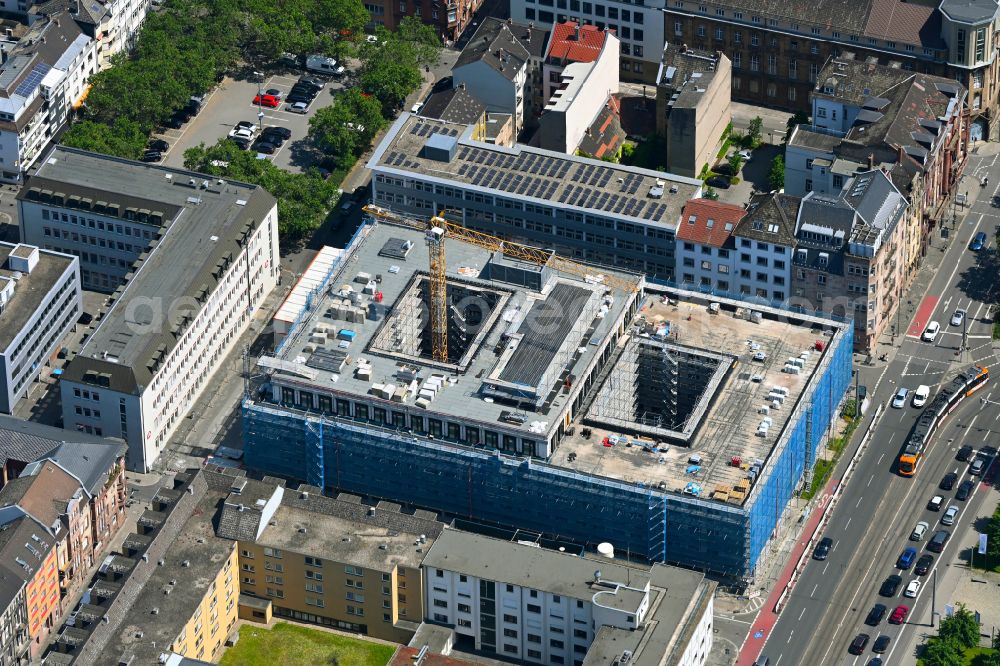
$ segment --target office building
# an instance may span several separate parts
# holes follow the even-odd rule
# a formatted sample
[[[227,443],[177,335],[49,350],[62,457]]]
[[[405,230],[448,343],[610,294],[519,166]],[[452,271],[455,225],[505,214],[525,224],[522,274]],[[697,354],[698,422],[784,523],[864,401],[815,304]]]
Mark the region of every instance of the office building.
[[[555,25],[550,38],[543,66],[544,97],[545,107],[539,120],[538,145],[544,149],[571,154],[575,154],[598,117],[606,108],[609,99],[619,91],[619,41],[612,32],[598,30],[593,26],[580,26],[571,22]]]
[[[554,7],[552,0],[512,0],[510,7],[511,17],[515,22],[530,23],[549,31],[557,24],[571,22],[584,26],[593,25],[599,31],[608,30],[615,33],[620,42],[621,59],[619,63],[621,80],[654,84],[660,55],[664,45],[664,31],[662,14],[667,4],[667,0],[653,0],[641,4],[615,0],[601,1],[557,0]]]
[[[716,158],[719,146],[731,120],[731,62],[722,52],[698,52],[688,47],[666,44],[656,79],[656,132],[666,139],[666,165],[669,172],[696,178],[705,166],[712,166]]]
[[[53,359],[82,312],[82,299],[78,258],[70,255],[29,245],[0,243],[0,311],[3,315],[0,321],[0,381],[0,412],[12,413],[20,399],[24,398],[44,367]]]
[[[373,172],[373,201],[379,206],[425,219],[445,209],[467,227],[538,247],[551,248],[559,255],[632,270],[668,279],[673,277],[675,230],[685,202],[701,195],[701,180],[534,148],[520,143],[508,149],[471,140],[468,127],[404,115],[388,131],[367,165]]]
[[[82,99],[88,88],[90,78],[98,69],[97,41],[83,32],[80,26],[67,11],[35,21],[0,66],[0,182],[20,183],[29,169],[64,125],[72,108]]]
[[[931,3],[896,0],[861,0],[844,4],[841,0],[820,0],[816,3],[794,4],[774,0],[748,5],[740,0],[678,0],[667,3],[664,14],[666,39],[677,45],[685,44],[699,50],[725,51],[732,62],[732,96],[737,101],[808,112],[811,107],[810,95],[826,62],[831,58],[841,58],[848,54],[859,62],[954,79],[969,92],[971,117],[970,136],[972,140],[990,139],[997,133],[998,84],[997,45],[994,38],[998,19],[998,5],[990,0],[947,0]]]
[[[251,606],[250,596],[264,606],[263,615],[322,625],[398,643],[409,642],[422,618],[423,598],[420,563],[442,528],[431,513],[419,510],[413,515],[401,512],[399,506],[384,501],[375,506],[365,506],[355,497],[332,498],[323,496],[319,488],[302,485],[296,491],[271,482],[256,481],[235,474],[219,516],[217,535],[238,541],[242,605]]]
[[[127,467],[132,470],[147,471],[220,363],[249,325],[256,309],[275,285],[278,271],[277,207],[274,198],[258,186],[56,146],[19,194],[22,233],[40,242],[80,256],[85,284],[99,280],[103,288],[115,288],[110,306],[65,371],[60,381],[64,427],[124,440],[129,444]]]
[[[545,533],[584,544],[606,541],[647,558],[701,567],[738,577],[749,576],[769,557],[767,544],[791,495],[807,478],[851,375],[852,327],[803,312],[791,323],[786,311],[682,290],[661,290],[637,275],[575,263],[521,245],[499,242],[445,222],[446,329],[432,325],[426,223],[374,221],[364,225],[316,293],[310,307],[273,353],[257,360],[262,385],[252,387],[243,406],[244,463],[251,469],[331,489],[413,505],[469,519]],[[746,354],[748,337],[767,358],[757,383],[732,368]],[[686,470],[694,463],[701,469],[696,482]],[[446,337],[444,361],[433,350]],[[757,411],[774,405],[766,422]],[[751,469],[730,464],[737,457]]]
[[[427,621],[454,628],[456,646],[497,655],[501,658],[543,664],[610,664],[627,653],[638,663],[696,666],[704,663],[712,647],[712,598],[715,586],[700,573],[660,565],[637,567],[605,557],[555,551],[538,545],[511,542],[446,528],[424,558]],[[605,553],[613,554],[612,544],[602,544]]]
[[[968,152],[967,98],[965,89],[954,80],[839,58],[830,61],[822,71],[813,94],[812,125],[799,125],[790,137],[785,154],[785,192],[801,197],[810,191],[834,196],[842,192],[854,175],[878,167],[889,172],[894,183],[911,202],[904,226],[903,256],[907,282],[912,278],[928,248],[934,230],[950,216],[949,206],[960,186]]]
[[[872,354],[878,339],[891,326],[895,330],[896,314],[904,287],[904,227],[908,203],[884,171],[878,169],[859,174],[850,180],[842,193],[824,196],[813,191],[802,198],[795,227],[796,245],[793,263],[792,294],[802,307],[831,313],[854,320],[854,344],[857,352]]]

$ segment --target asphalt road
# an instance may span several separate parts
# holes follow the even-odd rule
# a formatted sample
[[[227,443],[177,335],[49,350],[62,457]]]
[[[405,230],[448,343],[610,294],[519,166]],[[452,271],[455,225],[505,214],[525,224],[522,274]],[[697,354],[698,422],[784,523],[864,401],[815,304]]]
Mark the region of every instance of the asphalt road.
[[[873,655],[871,643],[881,634],[892,636],[891,651],[910,625],[888,625],[884,619],[878,628],[864,626],[865,616],[874,603],[884,603],[891,610],[903,602],[911,608],[911,617],[928,615],[920,608],[930,603],[931,585],[924,586],[916,600],[902,598],[902,590],[915,574],[896,570],[894,564],[903,549],[912,544],[922,550],[943,514],[926,510],[929,498],[941,493],[949,504],[958,504],[963,512],[955,528],[972,519],[988,488],[977,483],[975,496],[966,502],[954,501],[955,491],[939,491],[938,484],[945,473],[956,469],[967,479],[967,466],[954,460],[957,449],[967,443],[979,450],[990,433],[986,423],[995,427],[1000,416],[1000,403],[991,398],[984,406],[979,397],[1000,396],[996,376],[981,392],[963,402],[940,426],[929,452],[914,479],[897,476],[892,469],[904,439],[921,411],[909,403],[902,410],[889,407],[892,395],[900,384],[912,390],[921,383],[934,390],[970,362],[994,364],[987,307],[976,297],[985,295],[978,254],[966,249],[973,234],[983,229],[992,239],[998,218],[983,195],[959,224],[940,269],[934,277],[923,301],[912,304],[916,315],[895,356],[885,368],[876,386],[868,386],[874,404],[881,402],[885,408],[824,533],[836,544],[827,560],[808,562],[763,650],[773,664],[866,664]],[[968,345],[971,350],[963,355],[956,354],[962,339],[962,330],[947,324],[956,306],[969,311]],[[880,584],[891,573],[900,573],[904,580],[896,598],[888,600],[877,595]],[[847,654],[847,647],[858,632],[868,633],[872,638],[862,657]],[[939,322],[943,329],[933,343],[920,341],[920,333],[929,318]],[[907,540],[916,522],[926,520],[932,528],[921,544]],[[935,561],[951,557],[960,546],[955,538]],[[885,663],[911,663],[912,657],[897,654]],[[992,180],[1000,183],[1000,171]]]

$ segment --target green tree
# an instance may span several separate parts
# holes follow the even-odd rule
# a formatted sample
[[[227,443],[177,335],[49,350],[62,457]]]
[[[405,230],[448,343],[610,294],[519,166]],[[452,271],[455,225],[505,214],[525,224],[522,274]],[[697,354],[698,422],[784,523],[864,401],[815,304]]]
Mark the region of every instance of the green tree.
[[[959,604],[954,614],[950,617],[942,619],[938,635],[941,640],[952,642],[964,648],[971,648],[978,645],[980,636],[980,629],[975,617],[963,604]]]
[[[207,147],[203,144],[184,151],[185,167],[198,172],[227,177],[259,185],[276,197],[278,203],[279,231],[285,239],[302,238],[320,226],[338,197],[337,184],[333,179],[324,180],[315,169],[306,174],[295,174],[284,171],[276,166],[269,160],[259,160],[252,151],[241,151],[231,140],[220,140],[216,145]]]
[[[432,27],[411,16],[406,16],[400,23],[392,39],[407,44],[413,51],[417,64],[421,66],[433,66],[439,62],[441,53],[441,43],[440,39]]]
[[[948,641],[935,638],[929,641],[921,655],[921,657],[925,666],[964,666],[965,662],[960,647],[952,641]]]
[[[369,146],[374,137],[386,122],[381,113],[381,106],[378,100],[354,88],[338,97],[333,105],[319,109],[309,121],[309,135],[317,147],[335,160],[338,165],[345,168],[354,162],[355,158]]]
[[[136,122],[120,117],[111,126],[92,121],[85,121],[77,123],[64,133],[61,142],[65,145],[103,154],[132,159],[141,157],[147,144],[148,134]]]
[[[986,527],[987,541],[987,556],[995,563],[1000,557],[1000,507],[998,507],[990,518]],[[999,645],[996,649],[1000,649]]]
[[[760,146],[762,142],[763,119],[759,116],[755,116],[750,122],[748,127],[747,136],[750,142],[750,147],[754,149]]]
[[[707,186],[703,194],[703,198],[713,200],[717,200],[719,197],[718,193],[710,186]]]
[[[785,176],[785,165],[783,156],[779,154],[773,160],[768,176],[769,184],[772,190],[778,190],[783,189]]]
[[[379,50],[379,56],[370,58],[363,66],[359,78],[362,89],[377,98],[382,106],[382,114],[391,118],[401,106],[407,95],[417,89],[421,82],[421,75],[413,57],[413,53],[405,44],[394,42],[383,45]]]
[[[1000,666],[1000,651],[995,651],[980,656],[975,662],[976,666]]]
[[[808,114],[803,111],[798,111],[786,121],[786,132],[785,139],[786,143],[790,137],[792,132],[797,125],[808,123]]]
[[[739,172],[743,164],[743,158],[739,155],[738,151],[734,151],[728,158],[727,162],[731,169],[733,175],[737,175]]]
[[[994,650],[1000,652],[1000,631],[993,636],[992,646]]]

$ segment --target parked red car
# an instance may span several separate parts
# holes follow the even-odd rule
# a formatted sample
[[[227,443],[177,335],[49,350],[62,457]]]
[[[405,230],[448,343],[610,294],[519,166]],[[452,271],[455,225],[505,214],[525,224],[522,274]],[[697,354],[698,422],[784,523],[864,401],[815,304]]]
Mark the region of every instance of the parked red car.
[[[275,108],[280,105],[280,101],[277,97],[270,95],[257,95],[253,100],[253,104],[270,108]]]

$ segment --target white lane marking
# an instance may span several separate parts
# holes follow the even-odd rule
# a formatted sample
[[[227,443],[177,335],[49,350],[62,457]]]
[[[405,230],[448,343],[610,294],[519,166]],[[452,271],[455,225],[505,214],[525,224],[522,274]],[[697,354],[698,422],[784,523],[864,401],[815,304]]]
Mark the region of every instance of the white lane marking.
[[[798,621],[801,621],[802,618],[806,609],[807,608],[803,607],[798,618]]]
[[[863,495],[862,497],[859,497],[859,499],[856,505],[856,508],[860,507],[860,505],[863,499]]]
[[[871,484],[874,479],[874,474],[872,474],[867,484],[867,487],[870,487]]]
[[[818,588],[818,584],[819,583],[815,584],[813,591],[810,593],[809,597],[812,598],[813,598],[814,595]]]
[[[845,530],[845,532],[851,521],[852,517],[849,517],[844,527]]]
[[[877,465],[881,464],[883,459],[885,455],[886,454],[882,453],[879,458],[877,462]],[[999,414],[998,416],[1000,416]]]
[[[794,632],[794,630],[793,630],[789,632],[788,640],[787,638],[786,644],[790,642],[793,636]]]

